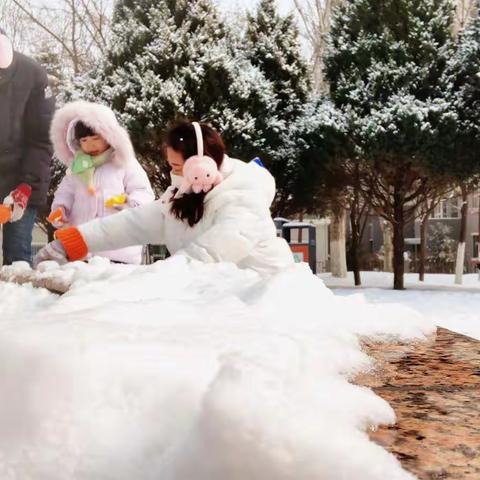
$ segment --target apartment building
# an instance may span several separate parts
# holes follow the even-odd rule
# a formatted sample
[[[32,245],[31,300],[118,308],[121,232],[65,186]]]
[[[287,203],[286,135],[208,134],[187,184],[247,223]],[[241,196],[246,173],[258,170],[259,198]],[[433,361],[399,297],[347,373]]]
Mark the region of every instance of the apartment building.
[[[441,269],[447,272],[453,273],[455,258],[455,252],[460,232],[462,199],[458,195],[440,201],[428,220],[427,227],[427,256],[438,255],[439,249],[444,244],[444,251],[440,252],[444,258]],[[370,213],[366,218],[366,223],[361,245],[362,268],[380,268],[382,262],[374,259],[381,259],[383,252],[384,235],[383,230],[383,219],[376,215]],[[465,269],[469,273],[475,271],[475,259],[479,257],[479,202],[480,196],[478,192],[469,196],[468,203]],[[409,259],[408,266],[411,271],[416,271],[420,247],[420,219],[405,225],[405,250]]]

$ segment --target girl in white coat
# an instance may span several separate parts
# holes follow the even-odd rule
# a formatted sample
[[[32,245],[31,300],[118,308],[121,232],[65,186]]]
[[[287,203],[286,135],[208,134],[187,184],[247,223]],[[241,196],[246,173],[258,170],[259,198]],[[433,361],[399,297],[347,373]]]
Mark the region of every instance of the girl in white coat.
[[[250,268],[262,273],[271,273],[292,265],[293,258],[287,243],[276,236],[276,230],[269,210],[275,194],[275,181],[268,171],[254,163],[246,163],[228,157],[225,153],[225,146],[219,134],[210,126],[201,124],[197,131],[193,123],[181,122],[167,133],[165,144],[166,157],[171,169],[171,185],[158,201],[119,214],[60,231],[56,240],[40,251],[35,260],[36,265],[45,260],[56,260],[61,263],[84,258],[87,254],[141,244],[165,244],[171,253],[204,262],[233,262],[241,268]],[[204,147],[204,154],[214,160],[223,180],[208,192],[180,194],[184,165],[188,159],[199,154],[199,133]]]

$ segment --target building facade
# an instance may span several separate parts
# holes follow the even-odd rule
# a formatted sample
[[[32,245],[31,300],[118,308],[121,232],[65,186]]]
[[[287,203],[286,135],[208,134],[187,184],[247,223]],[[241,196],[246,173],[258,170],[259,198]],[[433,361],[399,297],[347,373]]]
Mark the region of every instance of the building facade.
[[[442,273],[453,273],[456,257],[456,250],[459,238],[461,225],[461,215],[462,199],[458,195],[441,200],[427,221],[427,271]],[[366,224],[361,244],[362,268],[367,269],[380,268],[383,252],[384,237],[383,228],[383,219],[376,215],[371,214],[366,217]],[[467,234],[466,239],[465,272],[475,272],[476,261],[479,257],[479,226],[480,222],[479,201],[480,197],[479,192],[468,196]],[[408,260],[407,267],[410,271],[416,271],[420,250],[420,220],[416,220],[405,226],[405,246],[406,256]]]

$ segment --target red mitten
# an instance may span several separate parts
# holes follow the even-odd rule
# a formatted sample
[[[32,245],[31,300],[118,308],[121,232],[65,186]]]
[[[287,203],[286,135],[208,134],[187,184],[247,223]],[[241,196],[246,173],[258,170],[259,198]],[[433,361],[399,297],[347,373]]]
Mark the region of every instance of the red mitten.
[[[13,191],[5,198],[3,204],[12,207],[12,215],[10,221],[15,222],[22,218],[28,203],[32,190],[30,186],[26,183],[22,183]]]

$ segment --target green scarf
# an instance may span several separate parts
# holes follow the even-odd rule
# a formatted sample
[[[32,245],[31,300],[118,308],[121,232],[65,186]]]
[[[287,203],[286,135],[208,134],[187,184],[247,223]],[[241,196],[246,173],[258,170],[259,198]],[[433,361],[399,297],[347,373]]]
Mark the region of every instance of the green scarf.
[[[94,190],[94,176],[95,170],[105,164],[109,159],[112,153],[112,149],[111,148],[97,156],[93,157],[85,153],[81,150],[77,151],[77,152],[72,163],[71,170],[72,174],[77,176],[86,185],[89,190]]]

